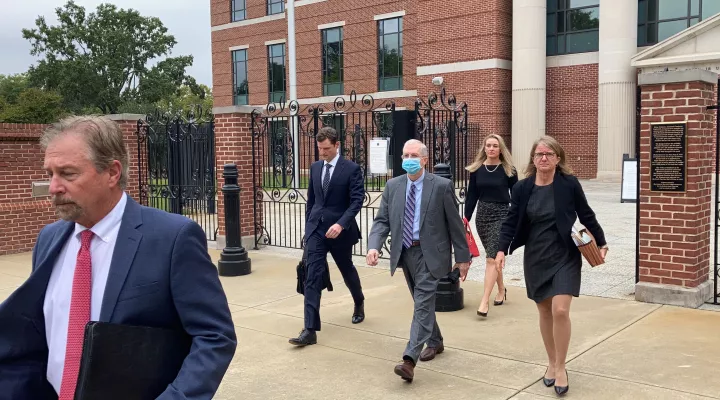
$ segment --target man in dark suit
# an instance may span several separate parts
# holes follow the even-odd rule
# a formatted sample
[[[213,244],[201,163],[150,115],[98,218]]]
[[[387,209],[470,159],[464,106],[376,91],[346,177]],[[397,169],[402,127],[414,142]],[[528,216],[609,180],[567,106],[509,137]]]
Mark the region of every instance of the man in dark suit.
[[[60,220],[43,228],[32,251],[32,275],[0,307],[0,399],[73,400],[81,360],[84,326],[90,321],[158,327],[185,331],[192,339],[192,346],[177,376],[157,399],[212,399],[233,357],[236,347],[236,336],[227,300],[215,268],[208,254],[205,234],[197,223],[183,216],[141,206],[124,192],[127,183],[129,159],[122,131],[117,124],[103,117],[70,117],[49,128],[41,139],[45,152],[44,167],[49,176],[52,201]]]
[[[364,198],[363,172],[359,165],[340,156],[338,151],[339,143],[336,131],[330,127],[322,127],[316,135],[317,146],[322,160],[313,163],[310,168],[305,233],[304,237],[307,257],[304,297],[305,306],[304,313],[305,326],[298,337],[288,340],[292,345],[303,346],[316,344],[317,338],[316,332],[321,329],[319,310],[327,255],[329,251],[337,265],[352,296],[355,304],[351,322],[355,324],[364,321],[364,297],[359,276],[352,260],[352,247],[359,242],[361,234],[355,218],[361,209]]]

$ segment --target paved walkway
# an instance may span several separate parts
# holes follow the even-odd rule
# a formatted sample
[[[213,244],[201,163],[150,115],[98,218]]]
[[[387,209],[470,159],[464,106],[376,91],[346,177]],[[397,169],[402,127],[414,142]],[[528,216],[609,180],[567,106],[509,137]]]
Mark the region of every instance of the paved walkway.
[[[323,324],[318,345],[299,349],[288,344],[287,339],[296,335],[302,327],[302,297],[295,293],[295,258],[265,250],[251,252],[253,272],[249,276],[221,278],[229,300],[239,339],[236,356],[215,399],[384,399],[542,399],[555,397],[553,390],[543,386],[540,379],[544,372],[546,358],[538,330],[536,309],[520,287],[509,287],[507,304],[491,308],[487,320],[476,317],[475,308],[482,291],[481,283],[469,281],[463,283],[467,307],[460,311],[439,314],[438,318],[445,340],[446,351],[431,362],[419,364],[412,385],[393,374],[393,367],[400,359],[407,340],[412,312],[412,301],[401,273],[391,278],[386,270],[359,267],[366,298],[366,320],[360,325],[351,325],[352,299],[335,266],[330,271],[336,291],[323,294],[321,313]],[[570,388],[568,399],[720,399],[720,343],[718,339],[720,313],[649,304],[594,296],[583,296],[572,303],[573,336],[570,347],[568,363]],[[4,300],[29,275],[31,256],[26,253],[0,257],[0,301]],[[211,251],[216,261],[220,252]]]

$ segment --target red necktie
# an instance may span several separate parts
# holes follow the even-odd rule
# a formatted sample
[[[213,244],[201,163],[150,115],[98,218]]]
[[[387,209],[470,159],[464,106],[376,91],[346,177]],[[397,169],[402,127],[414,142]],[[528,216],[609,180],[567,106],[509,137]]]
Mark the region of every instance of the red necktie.
[[[90,245],[93,234],[90,230],[81,231],[81,247],[78,253],[74,275],[68,326],[65,360],[59,400],[70,400],[74,399],[81,359],[85,325],[90,321],[92,282],[92,269],[90,249]]]

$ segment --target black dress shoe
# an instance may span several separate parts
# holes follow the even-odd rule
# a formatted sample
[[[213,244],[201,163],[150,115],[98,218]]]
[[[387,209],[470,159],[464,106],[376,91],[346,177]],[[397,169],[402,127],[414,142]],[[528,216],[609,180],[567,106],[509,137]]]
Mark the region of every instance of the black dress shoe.
[[[313,330],[303,329],[300,334],[299,337],[295,338],[289,339],[289,343],[297,346],[301,346],[312,345],[317,343],[317,339],[316,332]]]
[[[555,379],[553,378],[546,378],[545,375],[547,372],[549,368],[548,368],[543,376],[543,383],[546,387],[550,387],[554,385],[555,383]]]
[[[358,305],[358,304],[355,305],[353,314],[352,319],[352,323],[354,324],[362,323],[365,317],[364,308],[364,302],[363,302]]]
[[[569,376],[568,379],[568,385],[566,386],[557,386],[557,385],[554,387],[555,391],[558,396],[562,396],[566,394],[568,392],[569,388]],[[566,377],[567,375],[567,370],[566,372]]]

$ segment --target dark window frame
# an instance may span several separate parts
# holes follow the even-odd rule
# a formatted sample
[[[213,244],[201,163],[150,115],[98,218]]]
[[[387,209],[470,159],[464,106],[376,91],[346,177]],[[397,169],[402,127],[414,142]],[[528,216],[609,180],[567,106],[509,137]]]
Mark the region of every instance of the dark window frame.
[[[231,0],[231,22],[243,21],[247,19],[247,9],[246,0]],[[243,6],[240,8],[237,6],[241,4]]]
[[[233,98],[233,105],[249,105],[249,99],[248,66],[248,49],[240,49],[238,50],[233,50],[231,55],[232,61],[232,76]],[[238,64],[242,64],[244,64],[245,79],[244,80],[245,87],[244,88],[244,93],[242,93],[243,89],[242,85],[238,86],[237,82],[238,76]]]
[[[552,56],[585,53],[599,51],[599,13],[600,1],[596,0],[593,4],[571,7],[571,0],[547,0],[546,31],[546,56]],[[597,9],[597,13],[598,27],[573,30],[571,24],[571,18],[572,12],[586,10]],[[568,50],[568,36],[594,32],[594,46],[591,45],[590,49],[585,49],[581,51],[576,51]],[[554,24],[551,31],[551,18],[554,14]],[[562,31],[558,30],[559,23],[562,19]],[[556,5],[554,8],[553,3]]]
[[[342,26],[340,26],[321,30],[321,62],[322,90],[323,96],[342,95],[344,92],[344,61],[343,40],[344,30]],[[331,71],[329,68],[333,55],[328,55],[329,44],[327,39],[329,32],[338,31],[338,42],[331,42],[339,44],[339,52],[337,56],[339,59],[338,63],[339,67],[339,81],[330,81]]]
[[[378,79],[377,86],[379,92],[398,90],[403,90],[404,85],[403,82],[404,75],[403,66],[403,34],[404,28],[403,23],[404,21],[403,16],[377,20],[377,32],[378,38],[377,42],[378,50]],[[384,75],[385,55],[383,47],[385,36],[398,35],[398,61],[397,68],[399,75]],[[397,24],[398,28],[397,32],[386,33],[384,25],[392,20],[397,20]],[[388,86],[393,80],[396,84],[388,89]]]
[[[285,0],[267,0],[267,9],[266,11],[268,16],[282,13],[286,10],[284,8]]]
[[[660,11],[660,0],[638,0],[638,22],[637,27],[638,31],[637,35],[638,39],[637,43],[638,47],[651,46],[656,44],[668,38],[660,39],[659,25],[663,23],[685,21],[685,26],[681,31],[695,25],[703,20],[703,7],[706,0],[687,0],[686,14],[684,16],[664,19],[659,19]],[[692,8],[694,2],[697,1],[698,9],[697,13],[693,13]],[[680,32],[679,31],[667,37],[670,37]],[[650,15],[653,10],[655,15]],[[652,3],[655,7],[650,7]],[[673,0],[677,2],[682,0]],[[709,14],[707,17],[713,16]]]
[[[268,100],[270,103],[279,102],[284,102],[286,98],[287,84],[286,73],[287,75],[286,54],[286,50],[285,43],[279,43],[267,45],[267,55],[268,59],[267,63],[268,71]],[[273,67],[275,61],[279,61],[283,61],[278,65],[282,65],[282,91],[275,87],[275,73]],[[277,55],[273,56],[273,49],[276,49],[281,47],[281,56]]]

